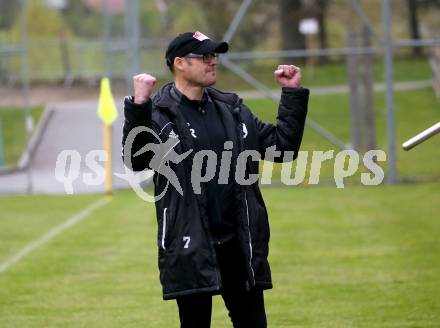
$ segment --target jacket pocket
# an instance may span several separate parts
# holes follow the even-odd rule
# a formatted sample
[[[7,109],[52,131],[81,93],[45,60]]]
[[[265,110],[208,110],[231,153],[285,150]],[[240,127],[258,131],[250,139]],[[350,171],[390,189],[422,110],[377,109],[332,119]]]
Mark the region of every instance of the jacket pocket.
[[[253,232],[252,236],[256,242],[262,242],[266,243],[269,242],[270,236],[270,231],[268,219],[268,214],[266,209],[264,203],[262,196],[257,186],[255,186],[253,192],[248,193],[250,207],[252,215],[251,230]]]

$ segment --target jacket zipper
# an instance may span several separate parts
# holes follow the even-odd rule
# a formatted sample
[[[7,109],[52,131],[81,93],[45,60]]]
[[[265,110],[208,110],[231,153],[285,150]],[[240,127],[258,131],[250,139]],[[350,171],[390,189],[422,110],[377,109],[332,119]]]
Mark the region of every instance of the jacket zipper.
[[[250,229],[249,211],[248,209],[247,194],[245,190],[245,198],[246,212],[248,225],[249,241],[250,254],[249,265],[251,269],[252,273],[252,278],[255,285],[255,276],[254,271],[252,265],[253,252],[251,236]]]
[[[162,241],[161,239],[162,249],[165,250],[166,250],[165,243],[166,230],[167,214],[167,208],[164,208],[163,215],[162,233]]]
[[[253,252],[251,234],[250,229],[250,225],[249,212],[247,198],[247,193],[248,192],[244,191],[245,199],[246,213],[248,226],[249,242],[250,255],[249,262],[249,266],[251,270],[253,283],[255,284],[255,275],[254,270],[252,266]],[[238,105],[234,111],[236,115],[237,119],[239,123],[237,127],[238,132],[237,135],[239,141],[240,147],[239,151],[243,151],[244,148],[242,136],[242,127],[241,125],[243,122],[240,116],[239,111],[240,106],[242,102],[241,98]]]

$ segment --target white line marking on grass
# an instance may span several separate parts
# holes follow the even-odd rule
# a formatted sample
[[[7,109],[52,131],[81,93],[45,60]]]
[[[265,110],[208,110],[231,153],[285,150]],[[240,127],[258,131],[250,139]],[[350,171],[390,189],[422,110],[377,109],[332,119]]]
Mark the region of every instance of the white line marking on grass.
[[[17,253],[13,256],[0,265],[0,274],[7,270],[16,263],[20,261],[24,257],[36,249],[45,244],[62,232],[80,222],[86,218],[96,210],[109,202],[108,198],[101,198],[84,209],[78,213],[68,218],[65,222],[58,226],[54,228],[40,238],[30,243]]]

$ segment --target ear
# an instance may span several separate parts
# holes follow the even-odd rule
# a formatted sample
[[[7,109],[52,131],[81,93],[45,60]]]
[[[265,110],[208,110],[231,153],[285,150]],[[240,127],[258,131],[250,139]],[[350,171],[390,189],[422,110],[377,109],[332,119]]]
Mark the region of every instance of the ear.
[[[180,57],[176,57],[174,60],[174,67],[175,71],[180,71],[178,72],[184,71],[184,69],[185,61]]]

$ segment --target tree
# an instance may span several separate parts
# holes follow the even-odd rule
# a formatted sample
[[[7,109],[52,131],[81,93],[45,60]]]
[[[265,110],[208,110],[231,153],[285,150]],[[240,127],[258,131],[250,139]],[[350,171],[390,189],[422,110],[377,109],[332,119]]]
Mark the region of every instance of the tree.
[[[172,18],[169,11],[169,7],[171,2],[171,0],[155,0],[155,4],[160,16],[160,22],[163,33],[166,39],[169,40],[172,38]]]
[[[282,35],[281,46],[283,50],[306,49],[305,36],[299,32],[299,28],[300,20],[304,18],[313,18],[317,19],[319,25],[318,40],[318,46],[321,50],[327,48],[328,44],[327,39],[326,18],[330,0],[279,0],[279,10],[281,37]]]
[[[408,20],[408,28],[411,39],[418,40],[422,37],[420,32],[419,9],[424,8],[440,7],[440,0],[407,0]],[[417,56],[422,54],[422,47],[413,47],[413,54]]]
[[[418,5],[417,0],[407,0],[409,29],[411,38],[411,39],[418,40],[420,39],[419,21],[418,18]],[[422,52],[420,47],[413,47],[412,49],[414,55],[417,56],[421,55]]]
[[[21,5],[20,6],[20,1],[0,0],[0,6],[1,10],[0,17],[0,29],[6,29],[11,27],[14,22],[16,17],[19,12]]]
[[[319,27],[320,27],[318,36],[319,40],[319,47],[320,49],[324,49],[328,47],[328,43],[327,32],[326,24],[327,10],[329,6],[330,0],[316,0],[316,17],[318,21]]]
[[[283,50],[301,49],[305,49],[305,39],[304,35],[300,33],[299,28],[299,24],[300,20],[304,17],[304,13],[305,7],[302,0],[279,0],[279,10],[281,38],[281,46]]]
[[[99,13],[93,11],[82,2],[84,1],[69,1],[68,4],[61,12],[65,21],[76,36],[85,37],[97,37],[102,35],[103,31],[103,15]]]
[[[234,37],[233,48],[238,51],[251,51],[262,41],[269,32],[271,27],[271,23],[276,15],[276,10],[270,1],[258,0],[254,0],[240,24]],[[215,39],[221,39],[224,35],[241,3],[241,0],[227,1],[193,0],[198,6],[203,13],[204,18],[207,23],[206,26],[207,29],[206,34]]]
[[[60,32],[65,32],[69,37],[71,33],[62,17],[58,11],[48,7],[38,1],[31,1],[27,8],[27,31],[26,31],[28,38],[34,40],[55,38],[59,37]],[[17,16],[13,26],[11,32],[15,40],[21,40],[22,34],[21,16]]]

